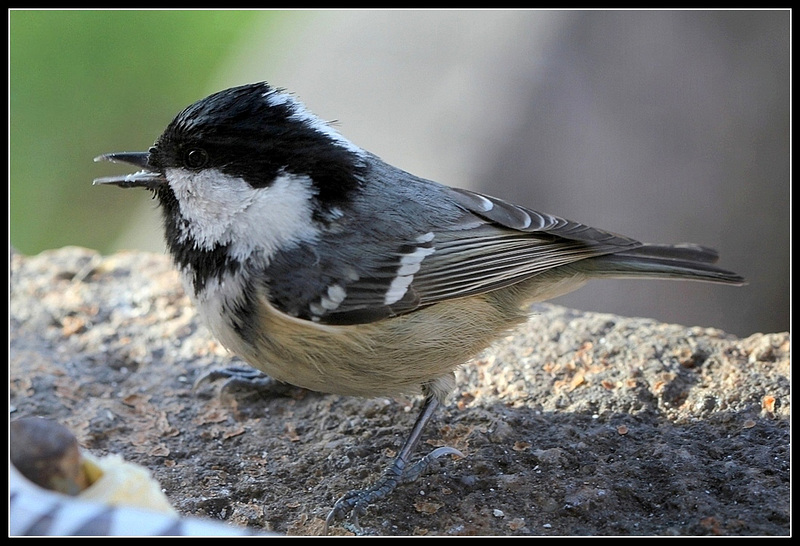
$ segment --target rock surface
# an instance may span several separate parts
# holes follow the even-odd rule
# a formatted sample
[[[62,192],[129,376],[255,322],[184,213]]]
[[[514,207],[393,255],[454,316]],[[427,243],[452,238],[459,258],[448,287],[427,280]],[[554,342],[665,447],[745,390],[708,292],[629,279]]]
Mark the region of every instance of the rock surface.
[[[755,334],[742,340],[718,330],[658,323],[652,320],[586,313],[544,304],[537,306],[529,323],[459,370],[457,390],[426,431],[423,446],[451,445],[465,453],[465,459],[438,459],[429,473],[368,510],[356,528],[343,522],[334,526],[331,534],[420,535],[788,535],[790,531],[790,339],[788,333]],[[318,534],[333,503],[344,491],[372,484],[398,450],[420,407],[419,397],[363,400],[290,389],[283,396],[222,390],[220,381],[192,387],[203,373],[236,363],[198,321],[166,256],[125,252],[106,257],[82,248],[65,248],[30,257],[12,254],[10,288],[10,419],[41,415],[69,427],[83,448],[98,456],[116,453],[151,470],[180,514],[218,518],[234,525],[301,535]]]

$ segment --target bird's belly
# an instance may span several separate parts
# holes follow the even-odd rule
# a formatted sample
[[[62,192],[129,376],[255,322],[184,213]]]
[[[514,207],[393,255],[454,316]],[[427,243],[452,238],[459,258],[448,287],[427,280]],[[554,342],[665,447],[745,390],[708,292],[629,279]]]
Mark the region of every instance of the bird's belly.
[[[385,396],[418,391],[422,385],[436,390],[445,377],[448,384],[453,370],[476,355],[498,337],[523,320],[524,315],[502,313],[483,296],[447,301],[404,315],[361,325],[327,325],[291,317],[273,307],[262,293],[250,319],[255,322],[248,329],[248,339],[244,338],[222,310],[231,304],[222,297],[207,297],[195,303],[213,334],[224,346],[256,368],[278,380],[315,391],[368,397]]]

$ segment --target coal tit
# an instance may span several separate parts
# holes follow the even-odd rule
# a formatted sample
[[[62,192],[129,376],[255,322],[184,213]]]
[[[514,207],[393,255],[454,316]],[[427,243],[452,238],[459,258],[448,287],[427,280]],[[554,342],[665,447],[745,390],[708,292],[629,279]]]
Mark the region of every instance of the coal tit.
[[[519,206],[480,193],[449,187],[404,172],[350,142],[288,93],[262,82],[224,90],[194,103],[178,114],[148,152],[102,154],[97,159],[131,164],[143,169],[133,174],[95,179],[94,183],[151,189],[163,210],[167,246],[192,301],[218,341],[247,362],[277,380],[316,391],[366,397],[389,396],[421,389],[426,401],[410,435],[391,466],[374,487],[344,495],[329,513],[326,525],[349,513],[362,514],[367,505],[388,495],[397,484],[413,480],[432,457],[459,452],[441,447],[414,465],[408,465],[426,423],[454,386],[453,370],[527,318],[530,304],[575,290],[592,277],[641,277],[696,280],[741,285],[742,277],[714,266],[716,251],[693,244],[654,245]]]

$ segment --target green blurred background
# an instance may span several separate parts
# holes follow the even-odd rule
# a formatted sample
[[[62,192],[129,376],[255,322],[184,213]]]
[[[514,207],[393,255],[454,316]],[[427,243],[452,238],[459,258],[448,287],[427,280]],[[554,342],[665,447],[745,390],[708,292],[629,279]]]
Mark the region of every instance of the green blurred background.
[[[206,94],[217,67],[228,59],[241,39],[256,27],[280,23],[281,13],[258,11],[10,11],[10,241],[17,250],[29,254],[65,245],[81,245],[109,252],[117,235],[123,228],[121,211],[132,207],[131,199],[148,200],[147,192],[118,192],[92,191],[91,179],[111,172],[91,162],[93,157],[108,151],[146,149],[178,110]]]
[[[598,280],[554,302],[582,310],[651,317],[667,322],[717,327],[739,335],[788,330],[790,319],[790,12],[786,10],[331,10],[269,11],[9,10],[9,148],[10,244],[25,255],[73,244],[108,253],[127,248],[165,252],[159,214],[147,192],[90,185],[95,177],[130,172],[125,166],[91,162],[105,152],[146,150],[178,111],[209,94],[231,86],[263,80],[292,91],[317,115],[330,121],[353,142],[411,173],[455,186],[475,189],[537,209],[651,242],[695,242],[719,249],[722,265],[747,277],[751,284],[741,288],[674,282]]]

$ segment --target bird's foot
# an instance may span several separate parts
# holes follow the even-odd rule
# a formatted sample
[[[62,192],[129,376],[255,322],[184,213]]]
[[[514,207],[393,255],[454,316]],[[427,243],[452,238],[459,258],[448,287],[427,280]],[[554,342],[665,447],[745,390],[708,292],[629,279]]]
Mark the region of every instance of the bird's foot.
[[[408,466],[406,461],[398,457],[384,473],[380,480],[368,489],[349,491],[336,502],[327,516],[323,530],[323,535],[327,535],[330,525],[350,514],[350,519],[355,529],[359,530],[358,517],[365,514],[368,506],[389,496],[398,485],[414,482],[427,470],[433,460],[446,455],[465,456],[458,450],[451,447],[440,447],[430,452],[415,464]]]
[[[205,384],[221,379],[226,379],[220,390],[221,396],[234,395],[241,397],[242,393],[250,392],[272,397],[289,396],[297,387],[279,381],[251,367],[244,367],[232,366],[227,368],[210,371],[202,375],[195,381],[193,389],[196,390]]]

